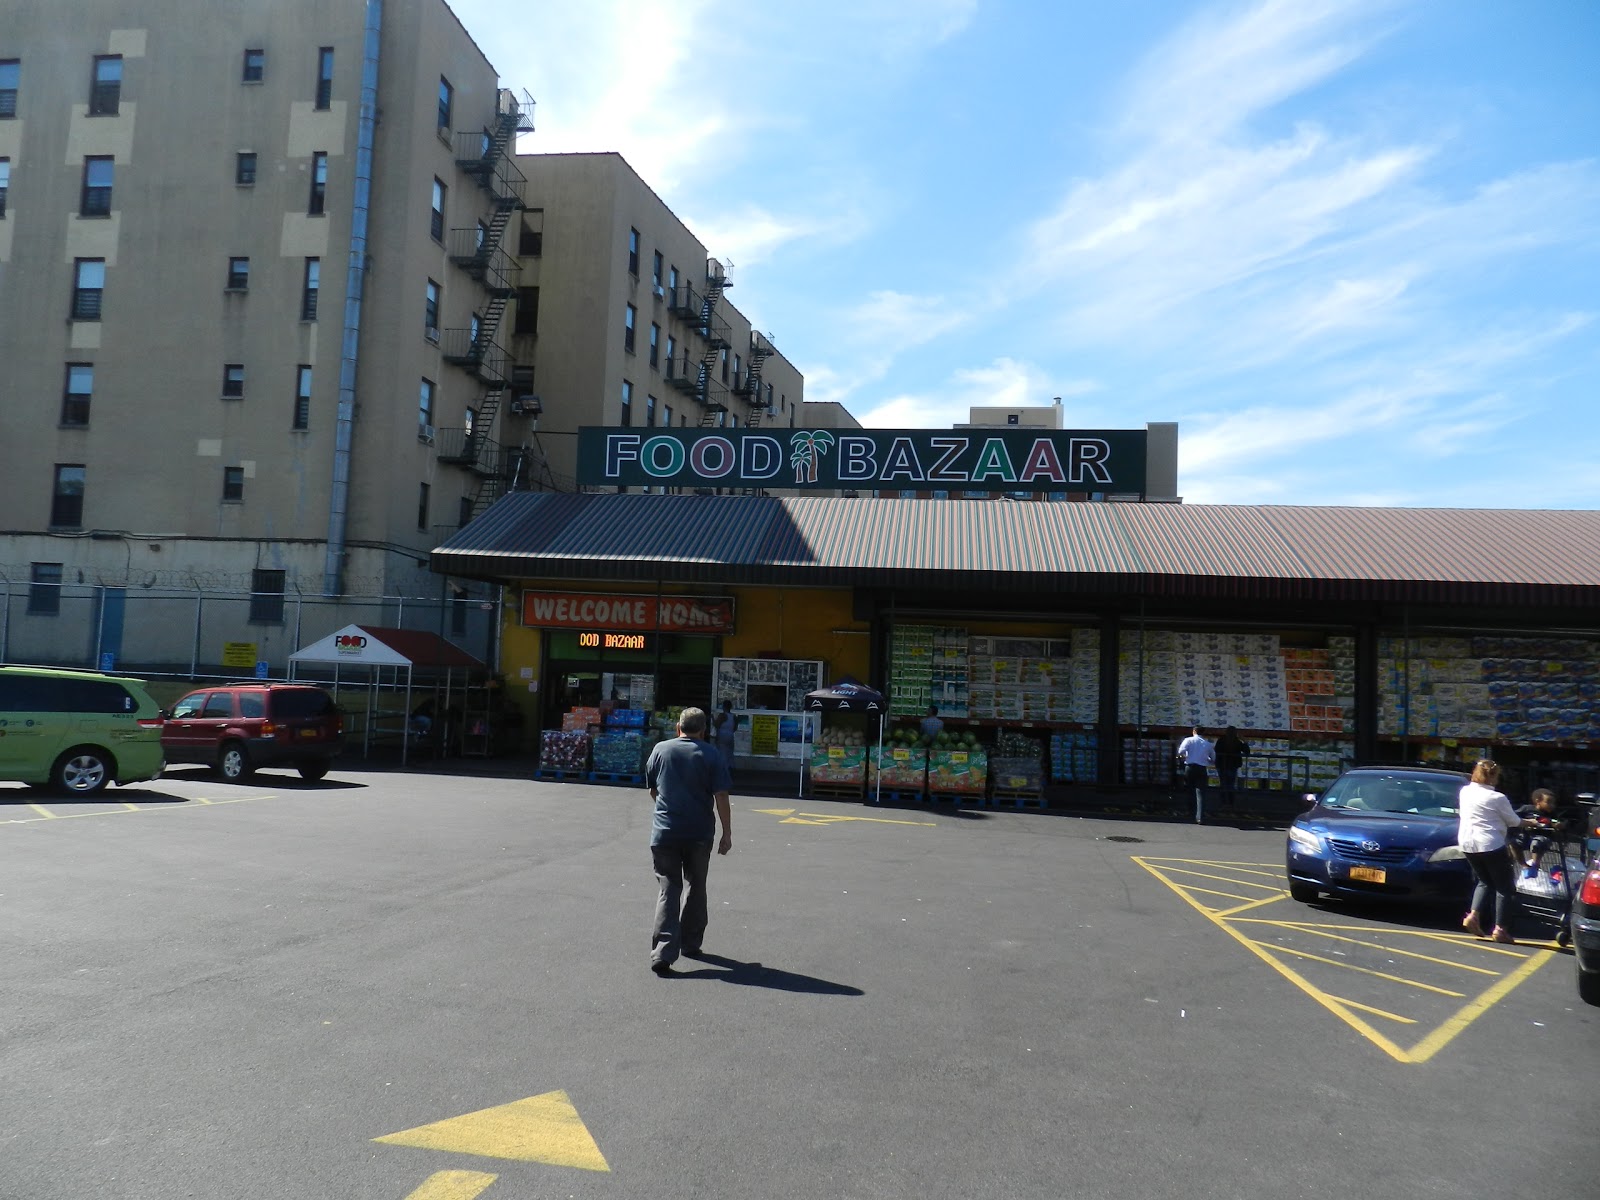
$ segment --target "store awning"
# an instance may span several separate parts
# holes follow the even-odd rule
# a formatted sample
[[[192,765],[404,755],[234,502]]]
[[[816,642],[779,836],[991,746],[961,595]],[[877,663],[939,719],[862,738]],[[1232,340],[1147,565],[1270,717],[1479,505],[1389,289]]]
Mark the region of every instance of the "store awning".
[[[805,709],[811,711],[880,714],[887,712],[888,702],[884,694],[851,678],[845,678],[828,687],[808,693],[805,699]]]
[[[433,570],[482,579],[558,578],[803,586],[863,586],[1058,592],[1292,600],[1600,606],[1600,511],[1425,509],[931,500],[870,498],[511,493],[433,552]]]

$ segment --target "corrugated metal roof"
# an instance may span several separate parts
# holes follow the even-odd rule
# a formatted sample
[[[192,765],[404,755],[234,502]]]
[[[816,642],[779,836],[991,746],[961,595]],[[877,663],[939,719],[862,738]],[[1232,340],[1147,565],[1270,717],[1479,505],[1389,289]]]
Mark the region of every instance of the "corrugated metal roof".
[[[1288,599],[1393,599],[1493,603],[1528,599],[1586,606],[1600,604],[1600,513],[1583,511],[1393,509],[1321,507],[1004,502],[855,498],[512,493],[433,552],[434,570],[489,578],[570,577],[749,583],[886,586],[1003,587],[1018,591],[1113,591]]]

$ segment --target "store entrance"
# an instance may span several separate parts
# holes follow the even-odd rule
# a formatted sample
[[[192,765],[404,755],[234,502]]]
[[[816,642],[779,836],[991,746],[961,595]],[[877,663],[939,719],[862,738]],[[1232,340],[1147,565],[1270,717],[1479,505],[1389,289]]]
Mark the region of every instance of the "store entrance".
[[[545,658],[546,666],[540,727],[559,729],[562,715],[574,708],[618,708],[653,712],[667,708],[693,705],[709,709],[710,703],[714,639],[681,635],[647,635],[643,649],[607,649],[604,639],[598,639],[575,632],[551,631],[546,634]]]

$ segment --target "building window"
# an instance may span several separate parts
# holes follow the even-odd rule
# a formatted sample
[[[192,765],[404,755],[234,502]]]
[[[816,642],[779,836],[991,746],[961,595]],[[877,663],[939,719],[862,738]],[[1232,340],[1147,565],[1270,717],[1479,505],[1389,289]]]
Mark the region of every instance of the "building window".
[[[15,118],[17,111],[18,92],[20,79],[20,60],[0,60],[0,119]]]
[[[630,228],[628,243],[628,272],[637,278],[639,272],[640,235],[638,229]]]
[[[101,319],[105,278],[105,259],[76,259],[75,263],[74,286],[70,319],[78,321],[97,321]]]
[[[626,305],[625,320],[624,343],[625,352],[634,353],[635,343],[636,307],[631,304]]]
[[[663,418],[662,425],[670,427],[672,424],[673,412],[670,405],[663,405]]]
[[[439,319],[440,285],[430,279],[426,283],[424,325],[425,336],[431,341],[437,342],[439,337]]]
[[[674,336],[668,335],[666,343],[666,358],[665,377],[669,379],[673,378],[676,368],[674,362],[676,347],[676,341]]]
[[[656,251],[653,255],[652,283],[654,288],[658,290],[662,287],[663,257],[660,251]]]
[[[320,284],[320,258],[309,257],[304,260],[304,270],[301,313],[301,321],[313,321],[317,319]]]
[[[256,183],[257,165],[257,154],[253,152],[238,152],[236,156],[236,184],[240,186],[252,186]]]
[[[84,159],[80,200],[80,217],[105,217],[111,214],[114,171],[114,158],[107,156],[91,156]]]
[[[256,569],[252,571],[250,610],[248,620],[252,624],[280,624],[284,621],[286,572],[282,570]]]
[[[743,367],[742,360],[742,356],[736,353],[734,356],[733,367],[733,386],[736,391],[740,388]]]
[[[444,232],[444,208],[447,189],[445,184],[436,177],[433,181],[432,187],[430,221],[430,233],[433,239],[442,243]]]
[[[250,259],[245,256],[235,256],[229,258],[227,275],[226,290],[240,292],[248,291]]]
[[[94,366],[87,363],[68,363],[66,370],[60,425],[78,427],[87,426],[89,422],[93,386]]]
[[[474,249],[475,253],[481,253],[484,249],[487,242],[489,233],[487,224],[480,219],[476,222],[475,240]]]
[[[729,379],[729,356],[727,348],[722,348],[719,353],[720,376],[723,383],[727,383]]]
[[[433,431],[434,392],[435,386],[432,380],[423,377],[420,384],[419,397],[418,424],[419,436],[431,436]]]
[[[729,413],[728,415],[730,427],[737,427],[739,423],[737,414]]]
[[[301,364],[297,366],[297,376],[292,419],[292,430],[308,430],[312,391],[313,370],[311,365]]]
[[[674,265],[669,268],[669,290],[675,294],[679,284],[679,269]]]
[[[244,368],[242,364],[225,364],[222,382],[221,399],[242,399],[244,395]]]
[[[453,89],[447,78],[441,77],[439,86],[438,101],[437,127],[439,132],[448,134],[452,126]]]
[[[484,347],[481,341],[482,333],[482,315],[474,311],[469,318],[469,346],[474,354],[483,354]]]
[[[119,112],[123,62],[120,54],[94,57],[92,85],[87,115],[115,115]]]
[[[248,48],[244,50],[243,59],[242,82],[247,83],[260,83],[264,80],[265,50],[260,48]]]
[[[63,563],[33,562],[31,566],[31,581],[28,595],[27,612],[33,615],[58,615],[60,611],[61,587],[63,575]]]
[[[538,323],[539,293],[540,289],[535,287],[520,287],[517,292],[517,303],[513,328],[513,334],[524,336],[536,336]]]
[[[317,78],[315,97],[315,109],[326,110],[330,108],[334,58],[334,49],[330,47],[321,47],[318,52]]]
[[[518,254],[522,257],[539,257],[542,253],[542,231],[533,229],[524,222],[520,227]]]
[[[328,164],[328,154],[324,152],[314,152],[312,158],[310,192],[308,200],[308,215],[323,215],[325,210]]]
[[[652,368],[659,366],[659,350],[660,328],[659,324],[652,322],[650,331],[649,354],[649,363]]]
[[[621,403],[621,417],[620,424],[624,427],[631,426],[631,409],[632,387],[631,382],[624,380],[622,384]]]
[[[242,502],[244,487],[244,471],[242,467],[234,466],[224,467],[224,474],[222,494],[222,502]]]
[[[459,499],[458,506],[458,527],[464,527],[471,521],[473,502],[471,497],[464,496]]]
[[[430,485],[424,482],[419,484],[417,516],[417,529],[426,530],[428,526],[428,518]]]
[[[645,421],[645,426],[654,426],[656,422],[656,407],[657,401],[655,396],[647,394],[647,399]]]
[[[86,479],[86,467],[81,464],[55,464],[50,525],[59,528],[78,528],[82,526],[83,509]]]
[[[451,611],[451,631],[453,636],[460,637],[466,635],[468,613],[471,601],[468,595],[464,592],[457,592],[452,594],[450,603]],[[470,501],[467,514],[470,518]]]
[[[0,219],[5,218],[9,188],[10,158],[0,157]]]

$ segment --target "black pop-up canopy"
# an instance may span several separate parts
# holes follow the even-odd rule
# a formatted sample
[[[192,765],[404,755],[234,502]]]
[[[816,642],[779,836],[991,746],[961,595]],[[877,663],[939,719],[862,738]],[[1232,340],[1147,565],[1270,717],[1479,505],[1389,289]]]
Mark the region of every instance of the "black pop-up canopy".
[[[807,712],[858,713],[878,716],[879,725],[879,757],[881,762],[885,719],[888,709],[888,700],[881,692],[850,677],[846,677],[829,686],[809,693],[805,697],[804,707]],[[809,720],[802,725],[800,794],[804,796],[804,774],[808,760],[805,752],[804,735],[810,724]],[[881,772],[873,802],[881,802]]]

